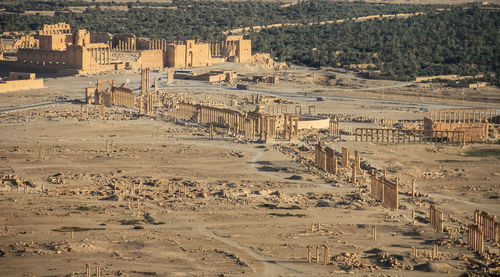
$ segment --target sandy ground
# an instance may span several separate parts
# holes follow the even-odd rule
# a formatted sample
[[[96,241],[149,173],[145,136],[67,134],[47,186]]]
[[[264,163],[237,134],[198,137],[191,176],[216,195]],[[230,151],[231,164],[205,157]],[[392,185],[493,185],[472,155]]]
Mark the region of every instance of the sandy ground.
[[[124,71],[113,74],[85,77],[70,77],[47,79],[45,89],[0,94],[0,175],[4,176],[0,186],[0,276],[85,276],[85,264],[99,263],[103,276],[337,276],[345,275],[367,276],[458,276],[462,274],[498,273],[498,258],[490,265],[467,248],[467,227],[476,209],[500,214],[498,156],[468,157],[468,150],[481,148],[500,151],[500,144],[470,144],[465,146],[356,142],[348,133],[356,127],[375,127],[379,124],[344,121],[339,124],[344,133],[339,139],[305,130],[297,143],[279,142],[265,144],[243,141],[223,134],[223,128],[210,140],[206,126],[180,123],[162,119],[166,109],[158,106],[152,118],[121,108],[106,109],[108,119],[80,120],[78,101],[63,102],[82,98],[85,87],[94,86],[97,79],[114,79],[137,91],[140,75],[136,72]],[[286,79],[276,85],[251,83],[251,91],[234,90],[234,86],[210,85],[206,82],[179,80],[169,87],[160,81],[161,94],[183,95],[189,99],[229,104],[231,99],[241,101],[254,92],[282,97],[288,100],[290,109],[299,104],[305,112],[310,105],[316,105],[318,113],[397,120],[419,120],[426,115],[422,107],[470,106],[500,108],[493,96],[499,89],[485,88],[480,91],[489,102],[473,97],[474,90],[463,99],[443,94],[438,90],[424,89],[425,94],[400,82],[364,80],[348,72],[316,71],[297,68],[279,72],[267,71]],[[312,160],[314,138],[320,138],[338,152],[342,146],[361,152],[362,162],[386,170],[389,177],[401,177],[400,206],[395,212],[384,208],[369,196],[368,173],[356,186],[349,182],[350,171],[344,170],[338,176],[327,175],[296,161],[298,157],[292,150]],[[428,223],[430,203],[445,212],[445,233],[434,233]],[[329,245],[331,259],[323,266],[323,252],[320,250],[321,263],[307,263],[308,245]],[[227,64],[223,66],[197,69],[201,71],[219,68],[236,70],[243,79],[263,69],[251,66]],[[423,254],[432,250],[433,244],[438,244],[440,255],[433,261]],[[331,74],[342,80],[343,85],[323,82]],[[416,181],[417,197],[412,199],[409,192],[412,179]],[[5,109],[40,104],[50,104],[11,111]],[[372,224],[378,229],[376,241],[371,238]],[[487,242],[487,247],[498,253],[498,245]],[[238,105],[235,109],[251,110],[253,105]],[[107,152],[106,141],[113,141],[114,149]],[[411,257],[412,247],[418,248],[419,256]],[[165,72],[155,72],[151,78],[164,76]],[[324,96],[326,101],[316,102],[316,96]],[[412,209],[416,214],[416,220],[412,220]]]

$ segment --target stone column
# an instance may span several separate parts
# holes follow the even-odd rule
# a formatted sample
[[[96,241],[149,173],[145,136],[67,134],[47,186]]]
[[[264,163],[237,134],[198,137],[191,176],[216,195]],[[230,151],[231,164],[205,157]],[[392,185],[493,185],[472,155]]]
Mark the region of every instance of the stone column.
[[[355,184],[356,184],[357,180],[357,172],[355,164],[353,162],[352,169],[352,183]]]

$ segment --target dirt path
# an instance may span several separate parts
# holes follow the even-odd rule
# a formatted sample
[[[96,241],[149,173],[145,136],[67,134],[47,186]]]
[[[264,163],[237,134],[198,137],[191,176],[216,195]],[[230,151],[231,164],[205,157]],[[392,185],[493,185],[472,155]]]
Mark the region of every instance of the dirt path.
[[[227,238],[220,236],[205,226],[200,226],[195,229],[201,234],[219,241],[229,246],[240,250],[251,256],[263,265],[263,271],[256,270],[255,276],[277,276],[284,273],[289,274],[302,274],[303,272],[284,265],[281,261],[274,260],[262,255],[247,247],[242,245],[239,243]]]

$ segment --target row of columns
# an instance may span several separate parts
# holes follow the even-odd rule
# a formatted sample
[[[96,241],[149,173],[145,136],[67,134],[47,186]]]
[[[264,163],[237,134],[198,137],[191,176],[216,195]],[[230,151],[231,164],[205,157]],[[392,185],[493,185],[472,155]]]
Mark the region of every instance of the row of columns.
[[[439,210],[433,205],[431,203],[430,208],[430,215],[429,213],[430,220],[430,224],[432,229],[436,232],[442,232],[444,231],[443,220],[443,212]]]
[[[430,119],[437,122],[454,123],[464,123],[485,122],[489,122],[491,118],[496,118],[496,110],[490,109],[479,110],[477,109],[467,109],[463,110],[459,109],[460,110],[439,110],[430,112]]]
[[[251,103],[254,104],[261,104],[262,102],[262,95],[258,94],[252,94],[251,97]]]
[[[337,174],[338,172],[338,163],[337,158],[333,149],[329,147],[324,148],[320,141],[316,146],[315,153],[315,163],[317,167],[329,173],[333,174]]]
[[[288,107],[285,105],[270,105],[268,106],[267,107],[267,113],[270,114],[275,115],[273,114],[280,115],[286,113],[288,113]],[[312,105],[308,107],[308,114],[311,116],[316,116],[316,106]],[[256,95],[252,95],[252,103],[257,104],[259,104],[261,99],[262,99],[262,96]],[[302,115],[302,108],[300,105],[296,105],[295,108],[294,113],[298,115]]]
[[[139,96],[139,112],[143,114],[150,115],[152,114],[153,110],[154,101],[153,96],[154,95],[149,92],[145,93],[147,94],[143,94]]]
[[[88,48],[88,50],[90,53],[92,57],[98,64],[103,65],[109,65],[110,63],[110,48],[108,47],[97,47],[95,48]]]
[[[484,238],[483,233],[479,228],[479,226],[474,224],[470,224],[468,228],[468,244],[471,249],[481,255],[484,251]]]
[[[135,108],[136,106],[136,102],[135,95],[133,92],[123,91],[118,88],[112,90],[112,95],[113,105],[129,107],[130,108]]]
[[[329,135],[332,136],[340,136],[339,122],[331,118],[329,122]]]
[[[292,140],[298,138],[298,130],[299,115],[285,113],[280,116],[255,113],[240,114],[240,112],[228,109],[206,106],[199,104],[193,104],[182,102],[177,104],[177,114],[179,118],[190,120],[200,123],[211,124],[221,127],[227,127],[235,133],[239,133],[243,131],[245,136],[252,139],[258,134],[262,140],[266,141],[274,139],[281,135],[285,139]],[[278,130],[279,118],[283,120],[283,132],[278,134]]]
[[[115,47],[116,50],[127,51],[133,51],[137,50],[136,39],[134,38],[128,38],[125,40],[118,40],[117,44]]]
[[[234,134],[238,134],[241,130],[247,138],[251,139],[255,138],[257,128],[256,127],[261,121],[256,122],[256,119],[251,117],[247,117],[239,112],[227,109],[205,106],[198,104],[191,104],[182,102],[178,104],[177,116],[182,118],[200,123],[215,125],[221,127],[228,127]],[[270,124],[264,126],[261,129],[266,131]]]
[[[285,114],[284,117],[284,128],[283,133],[284,131],[283,138],[286,140],[292,140],[297,139],[298,135],[298,127],[299,115],[293,114]]]
[[[267,108],[267,113],[273,115],[279,115],[283,114],[288,113],[288,109],[286,105],[268,105]]]
[[[222,49],[223,49],[222,42],[218,41],[216,42],[211,42],[210,45],[211,56],[214,57],[221,57],[223,56]]]
[[[274,139],[276,136],[276,116],[270,115],[264,115],[260,117],[260,128],[259,126],[260,132],[260,136],[262,140],[266,141]]]
[[[441,131],[427,130],[412,130],[392,129],[370,128],[356,128],[354,133],[355,137],[355,141],[362,141],[381,142],[404,143],[415,143],[440,142],[465,144],[466,139],[464,131],[457,131],[445,130]]]
[[[157,50],[161,49],[162,50],[166,50],[166,49],[168,42],[167,40],[151,39],[153,40],[149,41],[148,49],[151,50]]]
[[[91,266],[95,266],[95,275],[96,277],[100,277],[101,275],[100,265],[95,263],[96,264],[86,264],[86,277],[90,277],[92,276],[91,271]]]
[[[478,227],[481,232],[483,232],[484,236],[487,240],[490,240],[496,243],[500,240],[499,238],[500,234],[500,223],[496,221],[496,216],[483,211],[481,212],[477,210],[476,210],[474,214],[474,222]]]
[[[315,247],[315,256],[316,263],[320,263],[320,251],[322,247],[323,249],[323,263],[324,265],[328,265],[330,262],[330,250],[328,245],[326,244],[324,245],[318,245],[314,246],[316,247],[310,245],[308,246],[308,250],[307,259],[308,263],[311,263],[312,261],[312,252]]]
[[[375,199],[380,201],[383,206],[391,209],[396,210],[399,208],[399,185],[400,181],[398,177],[395,178],[394,182],[387,178],[385,169],[382,176],[380,176],[372,169],[371,176],[371,183],[370,196]]]

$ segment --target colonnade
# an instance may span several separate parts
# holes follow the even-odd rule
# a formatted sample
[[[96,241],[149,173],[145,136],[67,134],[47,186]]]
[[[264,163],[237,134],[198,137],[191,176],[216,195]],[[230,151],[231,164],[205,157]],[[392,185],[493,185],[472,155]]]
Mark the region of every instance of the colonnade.
[[[496,119],[496,110],[492,109],[439,109],[441,110],[430,111],[429,114],[430,119],[436,122],[455,123],[466,123],[487,122],[491,121],[492,118]]]
[[[339,125],[338,121],[331,118],[329,122],[329,135],[332,136],[340,136],[340,132]]]
[[[166,50],[168,42],[167,40],[153,39],[149,41],[148,48],[150,50],[157,50],[161,49],[162,50]]]
[[[136,107],[136,103],[135,94],[130,90],[126,88],[114,88],[113,87],[112,92],[113,105],[119,106],[123,106],[131,108],[135,108]]]
[[[299,115],[295,114],[285,114],[284,117],[284,122],[283,139],[288,140],[292,140],[297,138],[298,136],[298,127]]]
[[[375,199],[380,201],[383,206],[397,211],[399,204],[399,185],[400,181],[397,176],[393,182],[387,178],[385,170],[382,176],[380,176],[372,169],[371,176],[371,183],[370,196]]]
[[[315,149],[315,163],[317,167],[323,170],[332,174],[337,174],[338,172],[338,163],[337,158],[333,149],[329,147],[323,147],[322,143],[318,142]]]
[[[135,38],[128,38],[124,40],[120,39],[117,42],[117,43],[114,48],[117,50],[126,51],[133,51],[137,50],[137,43]]]
[[[88,52],[89,51],[91,56],[98,64],[103,65],[109,65],[110,63],[110,48],[108,47],[97,47],[95,48],[88,48]]]
[[[286,105],[268,105],[267,108],[267,113],[273,115],[279,115],[283,114],[288,113],[288,109]]]
[[[484,236],[478,225],[474,224],[470,224],[468,228],[468,244],[471,249],[481,255],[484,251]]]
[[[437,209],[434,205],[430,205],[430,211],[429,215],[431,228],[436,232],[443,232],[444,228],[443,223],[443,212]]]
[[[371,128],[356,128],[354,133],[355,137],[355,141],[363,141],[380,142],[403,143],[418,143],[437,142],[456,143],[463,144],[466,142],[465,131],[455,131],[445,130],[441,131],[427,130],[415,130],[393,129]]]
[[[255,137],[258,123],[254,118],[247,117],[239,112],[228,109],[206,106],[199,104],[193,104],[181,102],[177,106],[177,116],[181,118],[199,123],[209,124],[230,129],[235,134],[242,132],[248,138],[252,139]],[[266,129],[270,126],[266,125],[261,129]]]
[[[150,70],[149,68],[147,69],[143,69],[141,72],[141,94],[148,93],[150,90],[151,83],[150,76]]]
[[[477,224],[480,231],[483,232],[484,236],[487,240],[490,240],[495,243],[500,241],[500,223],[496,221],[496,216],[487,212],[481,211],[476,210],[474,214],[474,223]]]

